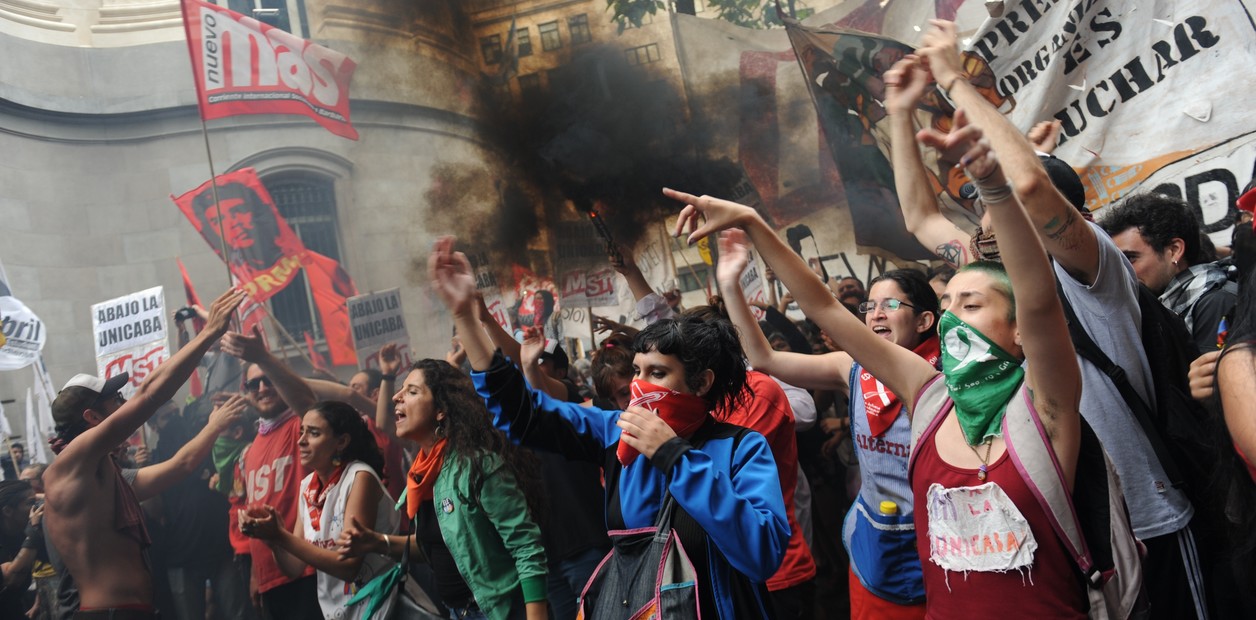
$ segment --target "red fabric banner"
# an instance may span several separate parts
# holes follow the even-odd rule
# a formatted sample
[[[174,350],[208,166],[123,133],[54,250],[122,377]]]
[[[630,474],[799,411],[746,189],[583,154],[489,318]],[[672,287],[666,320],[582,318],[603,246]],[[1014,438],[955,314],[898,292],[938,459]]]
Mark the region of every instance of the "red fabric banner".
[[[357,365],[357,358],[354,346],[350,318],[347,306],[347,299],[358,294],[356,287],[349,276],[336,260],[308,250],[304,255],[304,265],[309,286],[319,312],[325,338],[332,364],[339,366]]]
[[[295,114],[308,116],[336,135],[357,141],[359,135],[350,123],[349,84],[357,64],[343,54],[316,44],[252,18],[202,0],[182,0],[182,10],[201,116],[206,120],[245,114]]]
[[[306,251],[301,241],[279,213],[270,195],[251,167],[217,177],[219,207],[214,204],[214,194],[210,182],[172,199],[206,241],[228,265],[232,274],[255,302],[264,302],[295,279]],[[220,230],[226,241],[227,256],[224,256]]]
[[[318,351],[314,340],[309,331],[303,332],[309,357],[314,370],[322,372],[328,375],[335,375],[331,371],[324,356]]]
[[[186,298],[187,307],[200,306],[199,298],[194,289],[192,283],[184,265],[180,259],[176,258],[176,262],[179,268],[181,275]],[[204,389],[200,375],[199,369],[195,372],[193,372],[189,380],[189,393],[192,398],[198,398],[203,395]],[[198,316],[192,319],[193,325],[198,334],[203,329],[206,323]]]

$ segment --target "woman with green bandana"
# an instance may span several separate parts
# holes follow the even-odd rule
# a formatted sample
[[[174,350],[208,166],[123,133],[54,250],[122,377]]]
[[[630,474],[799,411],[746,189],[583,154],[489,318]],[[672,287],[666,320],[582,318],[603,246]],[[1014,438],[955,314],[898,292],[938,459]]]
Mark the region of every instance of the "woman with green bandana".
[[[678,220],[677,235],[688,228],[690,243],[720,230],[742,227],[808,316],[843,349],[897,395],[915,395],[908,410],[934,422],[924,429],[913,428],[912,467],[909,476],[913,491],[917,547],[923,565],[928,618],[1007,617],[1085,618],[1088,606],[1085,587],[1064,543],[1058,538],[1047,515],[1009,457],[1001,426],[1005,414],[1034,417],[1050,438],[1049,451],[1071,489],[1075,476],[1080,434],[1080,374],[1056,292],[1047,255],[1030,220],[1004,176],[979,127],[969,124],[961,109],[949,135],[926,129],[917,136],[921,142],[947,152],[962,153],[968,175],[975,181],[999,235],[1003,264],[976,263],[955,274],[943,294],[940,324],[942,374],[916,354],[876,336],[832,298],[831,293],[752,208],[719,199],[664,190],[669,197],[687,203]],[[1012,446],[1016,452],[1049,450],[1045,443]],[[931,412],[918,408],[941,402]]]

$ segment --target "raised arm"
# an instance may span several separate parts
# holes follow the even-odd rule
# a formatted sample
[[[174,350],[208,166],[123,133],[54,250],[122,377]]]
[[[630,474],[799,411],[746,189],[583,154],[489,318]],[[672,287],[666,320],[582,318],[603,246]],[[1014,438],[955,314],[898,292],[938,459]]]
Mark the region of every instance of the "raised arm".
[[[402,372],[402,360],[395,343],[389,343],[382,347],[379,354],[380,368],[382,376],[375,408],[375,418],[377,427],[385,432],[391,437],[396,437],[394,407],[392,400],[397,382],[397,374]]]
[[[453,316],[456,328],[472,369],[478,371],[487,370],[492,362],[495,349],[493,341],[485,330],[494,328],[505,333],[492,319],[482,322],[483,300],[476,296],[474,276],[469,261],[463,253],[454,251],[455,237],[445,236],[437,239],[428,260],[428,273],[430,285]],[[507,335],[514,352],[513,360],[519,360],[519,344]],[[503,353],[509,356],[509,351],[503,349]],[[491,327],[481,323],[492,323]]]
[[[1052,442],[1068,480],[1073,480],[1080,432],[1080,415],[1081,375],[1057,292],[1052,286],[1042,286],[1053,279],[1053,271],[1045,250],[1028,215],[1011,189],[988,142],[982,139],[982,129],[968,121],[965,109],[959,109],[955,116],[955,129],[947,136],[930,129],[921,133],[921,140],[937,148],[961,148],[966,152],[961,161],[967,162],[967,172],[977,185],[979,193],[990,212],[992,223],[997,231],[1002,263],[1011,282],[1015,301],[1016,322],[1027,364],[1026,381],[1033,402],[1052,438]]]
[[[740,277],[750,259],[749,245],[745,233],[739,229],[729,229],[719,235],[719,260],[716,273],[721,292],[731,320],[737,328],[750,365],[760,371],[781,379],[789,384],[808,389],[834,389],[843,385],[850,370],[850,356],[838,352],[820,356],[775,351],[771,346],[754,319],[740,283]]]
[[[228,354],[250,363],[257,364],[266,375],[285,404],[300,415],[309,410],[317,400],[311,387],[285,363],[273,355],[266,347],[258,328],[254,327],[252,335],[246,335],[236,332],[229,332],[223,339],[222,350]]]
[[[1097,237],[1078,211],[1054,186],[1033,147],[1023,134],[968,82],[962,68],[954,22],[931,20],[931,27],[923,37],[918,53],[927,59],[929,68],[940,87],[946,91],[956,106],[964,109],[972,123],[980,127],[994,151],[998,153],[1000,165],[1028,214],[1036,232],[1047,251],[1063,268],[1080,281],[1087,284],[1093,283],[1099,269],[1099,251]],[[1001,238],[1003,232],[995,225],[995,234]],[[1009,247],[1000,242],[1001,249]]]
[[[173,398],[178,390],[188,379],[212,344],[225,334],[232,314],[244,298],[244,292],[232,288],[214,301],[211,307],[209,321],[201,332],[152,373],[138,388],[134,396],[96,426],[84,432],[61,453],[58,462],[64,459],[72,463],[80,462],[94,468],[99,460],[124,441],[152,416],[162,404]]]
[[[792,293],[806,315],[825,331],[836,344],[897,394],[915,394],[938,373],[932,366],[910,351],[878,337],[836,300],[830,290],[810,268],[770,228],[753,208],[708,196],[700,197],[665,188],[664,194],[688,205],[681,211],[675,234],[687,229],[691,231],[688,238],[690,244],[707,235],[733,227],[745,230],[755,246],[783,283]],[[699,225],[699,217],[705,217],[706,223]]]
[[[1217,365],[1217,383],[1225,424],[1237,448],[1247,463],[1256,463],[1256,347],[1248,344],[1232,347],[1224,353]]]
[[[478,331],[487,335],[493,347],[501,349],[504,355],[518,366],[521,356],[520,343],[495,320],[493,320],[482,298],[478,296],[474,298],[476,305],[476,321],[479,326]],[[466,334],[464,327],[455,314],[455,325],[459,334]],[[467,345],[465,341],[463,345],[465,350]],[[468,359],[470,359],[470,354],[468,350]]]
[[[968,251],[968,236],[941,213],[915,137],[916,131],[914,112],[929,85],[929,75],[917,55],[908,55],[893,66],[884,76],[886,88],[885,107],[890,116],[892,159],[896,191],[907,229],[925,247],[954,267],[962,266],[971,260]]]
[[[345,385],[332,381],[320,379],[303,379],[313,393],[316,400],[331,400],[345,402],[361,413],[370,413],[375,411],[377,403],[369,399]]]
[[[173,457],[160,463],[141,468],[137,471],[132,487],[139,501],[144,501],[154,497],[196,472],[199,466],[208,458],[217,437],[238,421],[248,406],[247,398],[237,394],[218,406],[212,411],[204,428],[194,437],[178,450]]]
[[[567,386],[562,382],[547,375],[540,367],[540,357],[545,349],[546,341],[543,328],[529,328],[524,330],[525,336],[520,348],[520,355],[516,363],[523,372],[525,377],[530,385],[559,400],[567,400],[568,396]]]

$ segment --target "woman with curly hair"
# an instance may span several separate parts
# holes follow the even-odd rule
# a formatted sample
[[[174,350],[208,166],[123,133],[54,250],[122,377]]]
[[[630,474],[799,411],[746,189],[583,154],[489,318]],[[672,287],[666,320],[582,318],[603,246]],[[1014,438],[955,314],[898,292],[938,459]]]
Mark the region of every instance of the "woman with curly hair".
[[[401,559],[403,546],[409,544],[412,557],[426,557],[434,573],[436,594],[455,619],[547,619],[547,566],[537,519],[543,501],[535,483],[538,474],[535,459],[510,443],[494,425],[469,378],[445,361],[426,359],[416,362],[394,398],[397,436],[416,442],[420,449],[408,473],[405,501],[409,518],[417,520],[416,536],[389,536],[382,527],[369,528],[349,521],[340,537],[341,557],[356,557],[376,553]]]
[[[345,523],[371,523],[375,528],[390,531],[396,527],[398,519],[390,497],[381,482],[385,460],[363,418],[350,404],[334,401],[323,401],[314,405],[303,417],[298,442],[298,456],[303,469],[311,472],[301,483],[298,510],[299,517],[292,532],[285,530],[275,509],[269,506],[247,508],[239,517],[241,532],[266,542],[282,572],[291,577],[299,576],[309,565],[317,569],[317,595],[325,619],[359,618],[361,609],[346,615],[344,609],[355,590],[394,563],[378,556],[346,558],[339,557],[333,547]]]

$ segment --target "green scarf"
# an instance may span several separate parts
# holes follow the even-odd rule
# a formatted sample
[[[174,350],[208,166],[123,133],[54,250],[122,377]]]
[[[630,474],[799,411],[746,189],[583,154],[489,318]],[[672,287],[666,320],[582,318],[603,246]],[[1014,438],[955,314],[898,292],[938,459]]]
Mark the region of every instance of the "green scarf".
[[[942,343],[942,367],[949,394],[953,401],[960,425],[969,445],[979,445],[989,437],[1001,436],[1000,426],[1010,400],[1023,381],[1024,373],[1020,360],[1008,353],[985,336],[950,312],[945,312],[939,322],[939,333]]]
[[[228,496],[233,491],[235,466],[244,449],[251,442],[243,440],[235,440],[227,437],[219,436],[212,447],[211,458],[219,475],[217,490]]]

